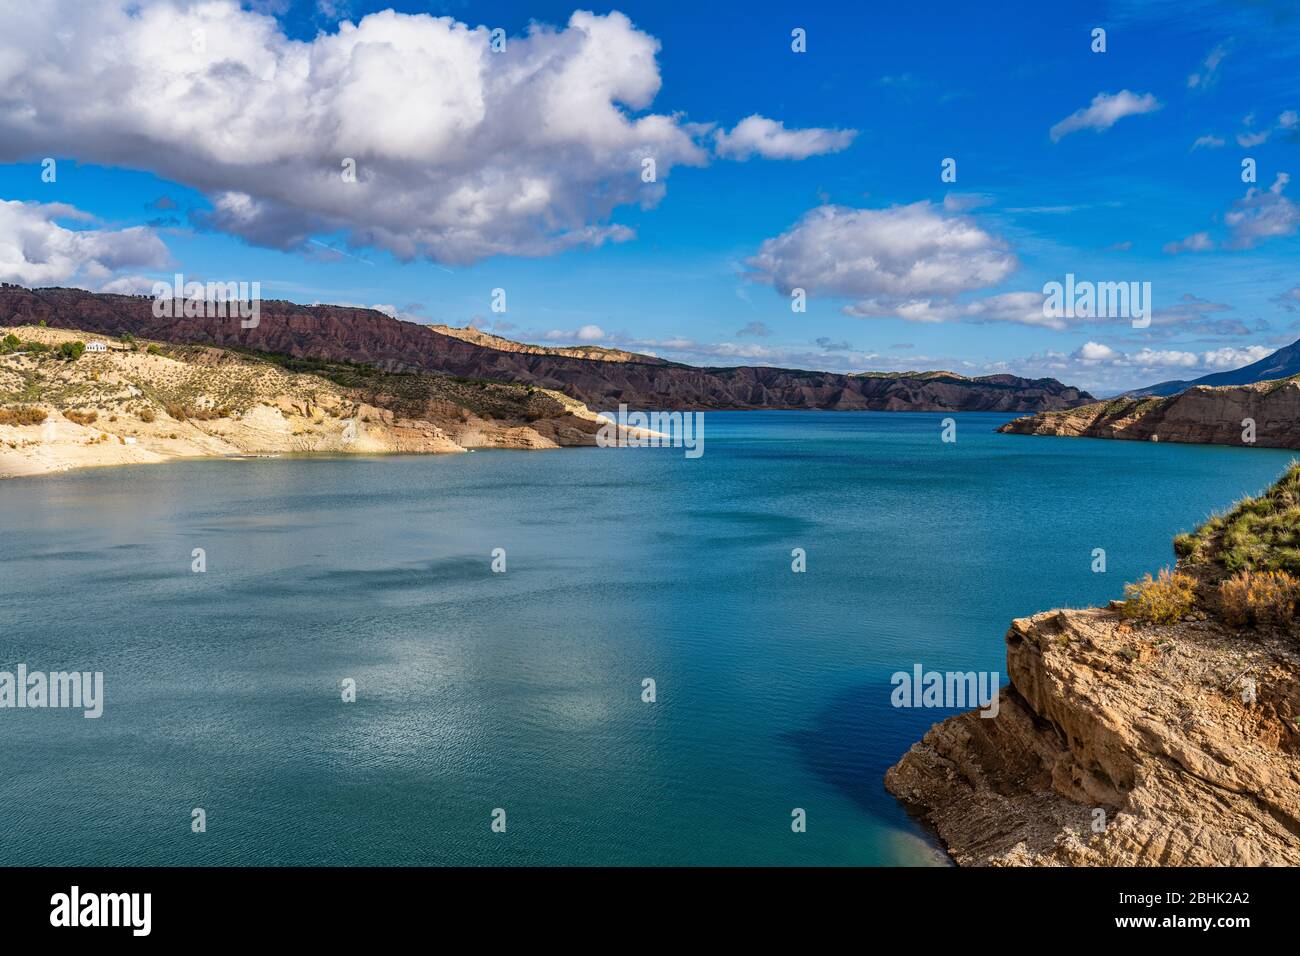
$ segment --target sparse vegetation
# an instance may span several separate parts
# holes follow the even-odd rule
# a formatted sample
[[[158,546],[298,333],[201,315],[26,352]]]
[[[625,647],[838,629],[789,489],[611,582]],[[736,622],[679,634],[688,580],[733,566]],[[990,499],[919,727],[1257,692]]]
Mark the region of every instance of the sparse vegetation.
[[[155,412],[151,407],[146,407],[140,411],[138,416],[141,422],[148,423],[153,423],[157,417]]]
[[[1142,580],[1125,585],[1125,599],[1121,612],[1124,617],[1148,623],[1169,624],[1181,620],[1194,608],[1196,580],[1190,575],[1164,568],[1155,579],[1148,573]]]
[[[1227,623],[1239,627],[1268,625],[1287,626],[1294,620],[1297,600],[1300,596],[1300,581],[1285,571],[1250,572],[1242,570],[1220,583],[1219,592],[1221,614]]]
[[[0,425],[17,425],[21,426],[42,424],[47,418],[47,413],[42,409],[29,406],[20,406],[13,408],[0,408]]]
[[[1225,514],[1215,516],[1180,543],[1176,538],[1175,547],[1188,565],[1216,565],[1229,572],[1248,571],[1285,571],[1294,576],[1300,576],[1300,464],[1293,463],[1284,475],[1264,494],[1256,498],[1244,498]]]
[[[98,414],[96,410],[81,411],[73,409],[67,409],[62,412],[63,416],[67,419],[75,423],[85,426],[93,423],[98,419]]]

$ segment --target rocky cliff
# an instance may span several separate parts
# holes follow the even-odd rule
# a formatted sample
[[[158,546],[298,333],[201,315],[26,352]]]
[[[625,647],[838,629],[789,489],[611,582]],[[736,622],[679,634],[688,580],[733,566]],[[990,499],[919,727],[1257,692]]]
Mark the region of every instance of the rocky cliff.
[[[1167,624],[1140,623],[1118,601],[1103,609],[1050,611],[1014,621],[1006,636],[1008,685],[1002,690],[995,718],[969,712],[938,723],[886,773],[885,787],[934,830],[959,865],[1108,865],[1217,866],[1300,865],[1300,636],[1294,623],[1248,630],[1224,623],[1210,598],[1230,569],[1296,566],[1291,543],[1300,532],[1300,472],[1293,468],[1265,498],[1250,500],[1178,541],[1182,572],[1196,581],[1196,602]]]
[[[1247,385],[1218,387],[1197,386],[1172,397],[1122,398],[1085,405],[1064,411],[1049,411],[1013,420],[998,429],[1003,433],[1242,445],[1247,418],[1254,422],[1254,444],[1261,447],[1300,448],[1300,377]]]
[[[1030,380],[1007,375],[967,378],[949,373],[852,376],[823,372],[761,367],[700,368],[655,360],[595,360],[543,352],[502,350],[369,310],[320,305],[305,306],[283,301],[262,301],[259,326],[244,330],[237,318],[155,318],[149,297],[95,294],[73,289],[28,289],[11,285],[0,289],[0,324],[45,324],[115,336],[123,332],[167,342],[200,343],[326,360],[367,363],[388,371],[417,371],[537,386],[562,392],[598,411],[614,411],[620,403],[649,410],[750,409],[805,409],[953,411],[1033,411],[1071,407],[1091,401],[1090,395],[1051,379]]]

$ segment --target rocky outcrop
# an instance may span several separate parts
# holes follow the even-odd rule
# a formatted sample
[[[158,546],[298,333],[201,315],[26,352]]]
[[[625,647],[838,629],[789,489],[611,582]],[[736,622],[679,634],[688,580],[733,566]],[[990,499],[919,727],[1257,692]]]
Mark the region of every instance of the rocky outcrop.
[[[1256,446],[1300,449],[1300,379],[1287,379],[1248,385],[1219,387],[1196,386],[1169,398],[1124,398],[1090,404],[1065,411],[1050,411],[1014,420],[998,428],[1003,433],[1123,439],[1150,441],[1243,445],[1248,437],[1246,419],[1253,421],[1253,442]]]
[[[433,375],[384,373],[351,365],[270,360],[204,346],[165,346],[138,340],[129,344],[111,341],[105,353],[86,352],[72,361],[53,351],[66,342],[94,340],[94,335],[48,328],[0,328],[0,339],[11,333],[24,344],[0,354],[0,427],[0,477],[37,474],[88,466],[158,462],[183,457],[304,453],[461,452],[476,448],[542,449],[593,444],[601,423],[584,405],[558,392],[511,384],[459,381]]]
[[[885,774],[885,787],[934,830],[960,865],[1250,866],[1300,864],[1300,631],[1292,610],[1269,619],[1292,623],[1246,630],[1224,624],[1215,596],[1225,575],[1293,565],[1300,466],[1293,466],[1263,497],[1246,500],[1175,542],[1181,579],[1191,584],[1195,599],[1176,605],[1164,604],[1156,625],[1135,620],[1137,606],[1113,601],[1108,608],[1050,611],[1014,621],[1006,636],[1007,684],[996,708],[962,714],[938,723]]]
[[[82,329],[113,336],[127,331],[141,338],[255,350],[297,357],[370,364],[387,371],[416,371],[537,386],[562,392],[597,411],[613,411],[622,402],[635,409],[662,410],[743,409],[798,409],[1025,412],[1072,407],[1092,400],[1090,395],[1052,379],[1025,379],[1007,375],[967,378],[950,373],[850,375],[764,367],[701,368],[654,360],[609,361],[529,351],[505,351],[370,310],[320,305],[305,306],[283,301],[262,301],[258,327],[243,329],[238,318],[156,318],[149,297],[95,294],[73,289],[27,289],[10,285],[0,289],[0,324],[44,323],[53,327]]]
[[[656,357],[619,349],[597,346],[545,346],[516,342],[481,330],[472,326],[458,327],[435,324],[428,327],[435,332],[492,349],[508,352],[561,356],[589,360],[613,362],[635,362],[659,365],[671,364]]]

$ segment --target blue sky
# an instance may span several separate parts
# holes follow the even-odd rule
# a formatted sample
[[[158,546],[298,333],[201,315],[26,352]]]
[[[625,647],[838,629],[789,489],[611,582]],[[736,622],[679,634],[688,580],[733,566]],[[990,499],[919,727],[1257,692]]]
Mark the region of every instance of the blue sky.
[[[140,291],[177,271],[198,279],[261,281],[264,297],[380,306],[416,321],[480,325],[515,339],[614,344],[698,364],[770,364],[843,370],[930,368],[1054,376],[1100,393],[1239,366],[1300,337],[1300,210],[1289,177],[1300,173],[1300,11],[1285,3],[1071,4],[709,4],[621,3],[570,23],[576,7],[552,2],[423,4],[271,0],[215,19],[184,0],[147,0],[90,14],[69,0],[33,0],[0,37],[0,200],[0,279]],[[1087,281],[1150,281],[1157,318],[1147,330],[1123,320],[1042,323],[1029,296],[1070,272]],[[384,37],[443,38],[437,15],[465,23],[455,50],[385,52]],[[357,154],[364,200],[332,175],[345,149]],[[506,54],[479,60],[477,26],[506,30]],[[649,189],[638,183],[637,155],[655,155],[661,176]],[[366,46],[336,44],[340,20],[362,25]],[[530,99],[539,63],[559,77],[543,99]],[[808,311],[792,313],[787,288],[807,287]],[[370,22],[361,18],[388,9],[421,18]],[[57,180],[42,182],[42,158],[57,158]],[[491,312],[492,289],[506,289],[507,312]],[[941,160],[956,159],[956,183],[941,181]],[[791,51],[792,29],[806,30],[807,52]],[[1242,182],[1244,157],[1256,160],[1257,183]],[[1106,52],[1091,52],[1095,27],[1106,29]],[[784,127],[735,127],[751,115]],[[274,58],[278,85],[258,79]]]

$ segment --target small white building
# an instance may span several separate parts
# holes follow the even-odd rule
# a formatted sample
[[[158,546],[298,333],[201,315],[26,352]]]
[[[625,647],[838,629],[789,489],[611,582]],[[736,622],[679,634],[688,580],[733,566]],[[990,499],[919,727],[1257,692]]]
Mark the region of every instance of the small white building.
[[[86,352],[105,353],[108,351],[107,345],[103,342],[97,341],[93,341],[87,344],[86,348]]]

